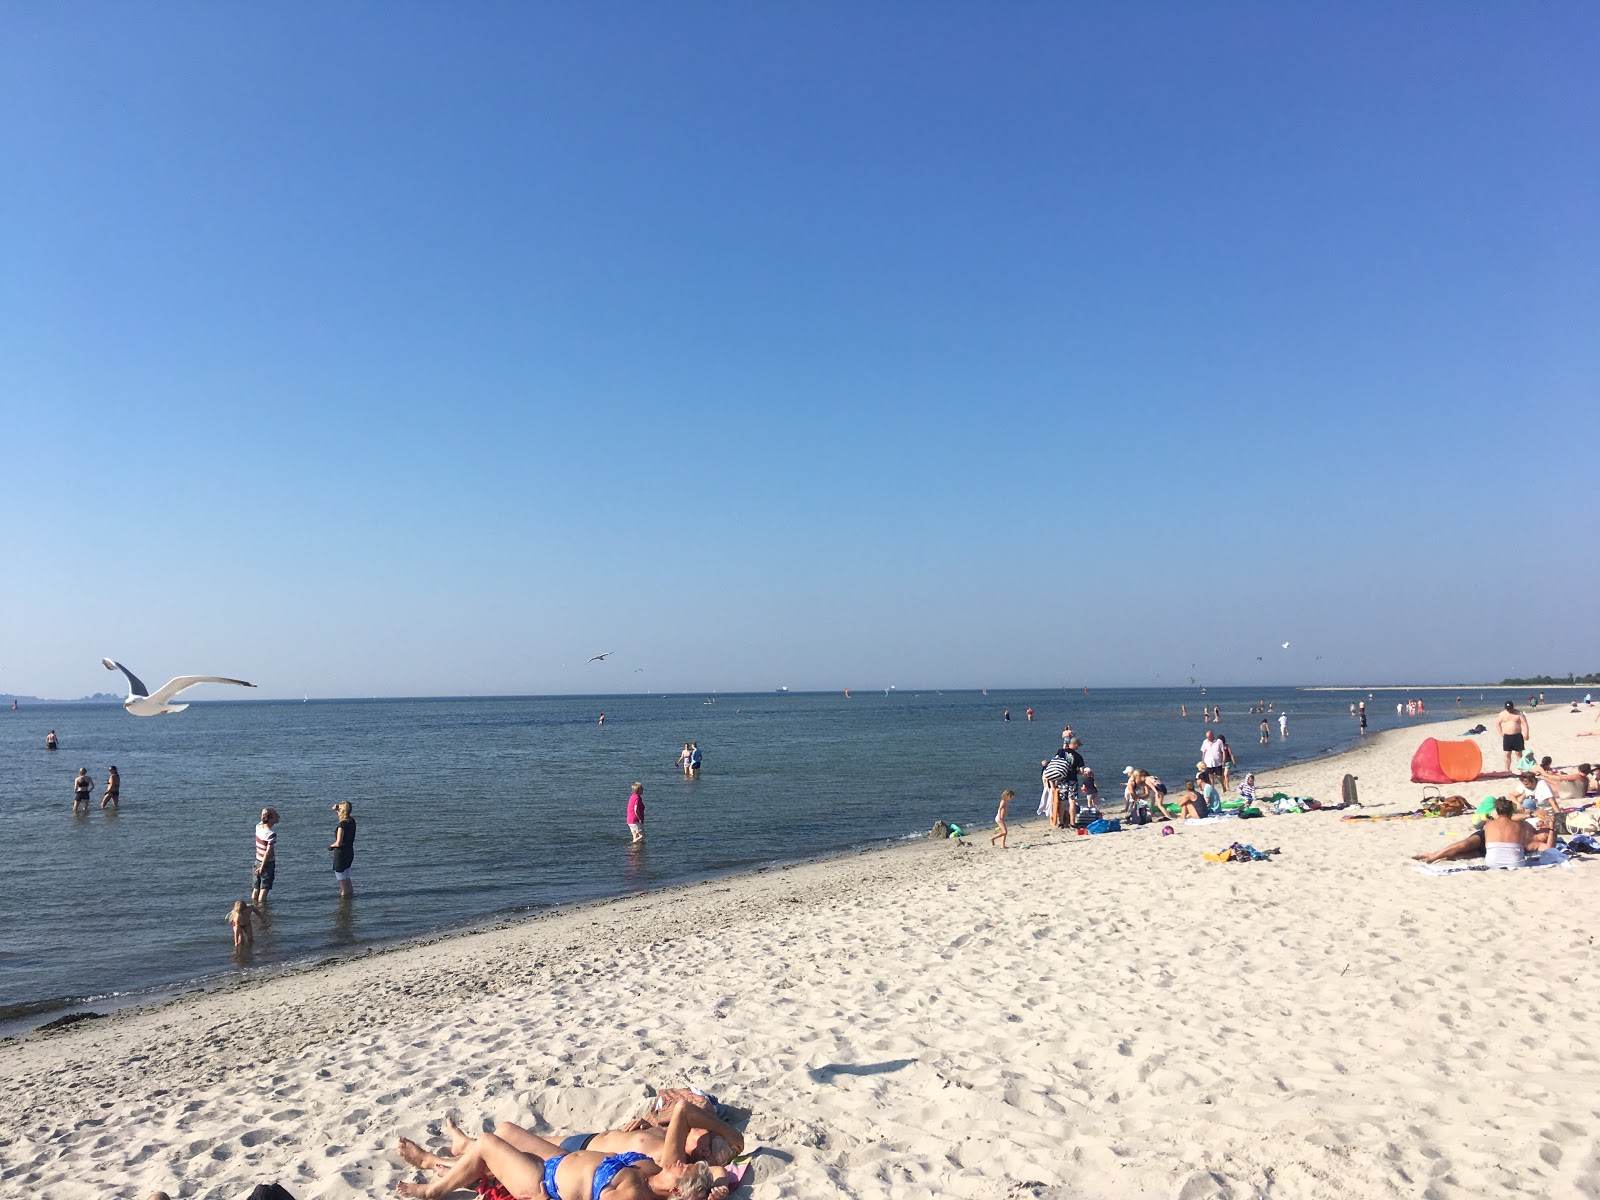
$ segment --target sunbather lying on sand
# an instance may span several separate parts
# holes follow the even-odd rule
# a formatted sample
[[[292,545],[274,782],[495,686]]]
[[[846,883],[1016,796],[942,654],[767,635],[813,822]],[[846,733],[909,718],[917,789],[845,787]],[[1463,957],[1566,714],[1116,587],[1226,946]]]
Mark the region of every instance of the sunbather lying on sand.
[[[448,1154],[433,1154],[405,1137],[398,1140],[398,1152],[403,1161],[420,1170],[434,1172],[436,1179],[426,1184],[401,1183],[397,1190],[404,1196],[433,1198],[486,1181],[485,1200],[644,1200],[648,1197],[679,1197],[683,1200],[721,1200],[738,1184],[739,1174],[688,1159],[687,1144],[692,1130],[720,1138],[734,1155],[743,1151],[743,1137],[715,1115],[688,1104],[677,1105],[665,1129],[614,1131],[588,1136],[589,1149],[570,1150],[511,1123],[501,1122],[493,1133],[472,1139],[447,1117],[443,1127],[452,1144]]]
[[[1540,852],[1554,845],[1555,835],[1553,826],[1545,824],[1538,828],[1515,816],[1515,806],[1508,797],[1500,797],[1495,800],[1494,814],[1480,830],[1431,854],[1413,855],[1414,860],[1426,863],[1483,858],[1489,866],[1517,867],[1525,865],[1526,854]]]

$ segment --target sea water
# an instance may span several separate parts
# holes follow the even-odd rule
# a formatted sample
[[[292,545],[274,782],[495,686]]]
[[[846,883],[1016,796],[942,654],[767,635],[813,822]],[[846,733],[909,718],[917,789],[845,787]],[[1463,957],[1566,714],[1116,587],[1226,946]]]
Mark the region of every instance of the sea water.
[[[952,691],[730,695],[677,695],[194,703],[186,713],[139,719],[112,705],[36,705],[0,714],[0,1027],[11,1032],[69,1008],[109,1007],[178,987],[563,904],[615,896],[922,834],[939,818],[987,830],[1003,787],[1017,790],[1013,814],[1031,816],[1039,795],[1039,766],[1070,721],[1108,799],[1120,793],[1124,765],[1141,765],[1178,784],[1191,775],[1204,733],[1200,705],[1221,704],[1222,724],[1243,770],[1263,770],[1352,745],[1358,737],[1348,706],[1365,692],[1195,689]],[[279,810],[277,882],[251,952],[234,954],[226,912],[251,890],[256,817],[269,804]],[[358,824],[353,902],[341,903],[331,873],[332,803],[351,800]],[[645,783],[647,840],[630,845],[624,801],[633,781]],[[84,765],[97,782],[89,812],[73,814],[71,778]],[[702,775],[686,780],[673,761],[688,740],[703,750]],[[1392,692],[1368,703],[1372,731],[1396,725]],[[99,810],[108,765],[122,773],[120,811]],[[1271,744],[1259,747],[1256,701],[1273,701]],[[1289,712],[1289,738],[1280,740],[1275,716]],[[48,730],[56,730],[61,749],[44,750]]]

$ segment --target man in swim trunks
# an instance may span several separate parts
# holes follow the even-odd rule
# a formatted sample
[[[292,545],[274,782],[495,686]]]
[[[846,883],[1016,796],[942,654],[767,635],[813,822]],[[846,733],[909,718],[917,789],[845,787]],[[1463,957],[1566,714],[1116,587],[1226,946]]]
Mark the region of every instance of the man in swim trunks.
[[[1526,739],[1531,735],[1528,721],[1524,714],[1518,711],[1512,701],[1506,701],[1504,707],[1504,711],[1497,717],[1497,728],[1502,737],[1502,746],[1505,756],[1505,772],[1510,773],[1512,769],[1513,754],[1519,754],[1525,749]]]

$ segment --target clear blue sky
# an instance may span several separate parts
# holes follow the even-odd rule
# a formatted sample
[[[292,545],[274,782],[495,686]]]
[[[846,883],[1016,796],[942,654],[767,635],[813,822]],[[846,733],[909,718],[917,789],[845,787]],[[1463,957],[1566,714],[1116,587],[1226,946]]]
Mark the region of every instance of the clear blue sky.
[[[0,690],[60,696],[116,687],[97,661],[110,654],[152,679],[190,670],[245,675],[273,696],[794,688],[1442,680],[1600,668],[1594,450],[1600,357],[1600,7],[1463,4],[672,4],[8,5],[0,15]]]

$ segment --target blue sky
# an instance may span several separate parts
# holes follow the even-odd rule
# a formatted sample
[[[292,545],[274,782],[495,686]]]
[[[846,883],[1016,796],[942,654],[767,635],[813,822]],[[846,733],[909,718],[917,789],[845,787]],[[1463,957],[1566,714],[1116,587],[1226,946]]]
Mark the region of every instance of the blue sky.
[[[0,691],[69,696],[111,687],[102,654],[150,676],[212,670],[259,680],[264,695],[366,695],[949,685],[1429,681],[1600,668],[1592,451],[1600,360],[1599,14],[1591,5],[1162,4],[601,5],[9,6],[0,16],[0,408],[7,517],[0,525]]]

